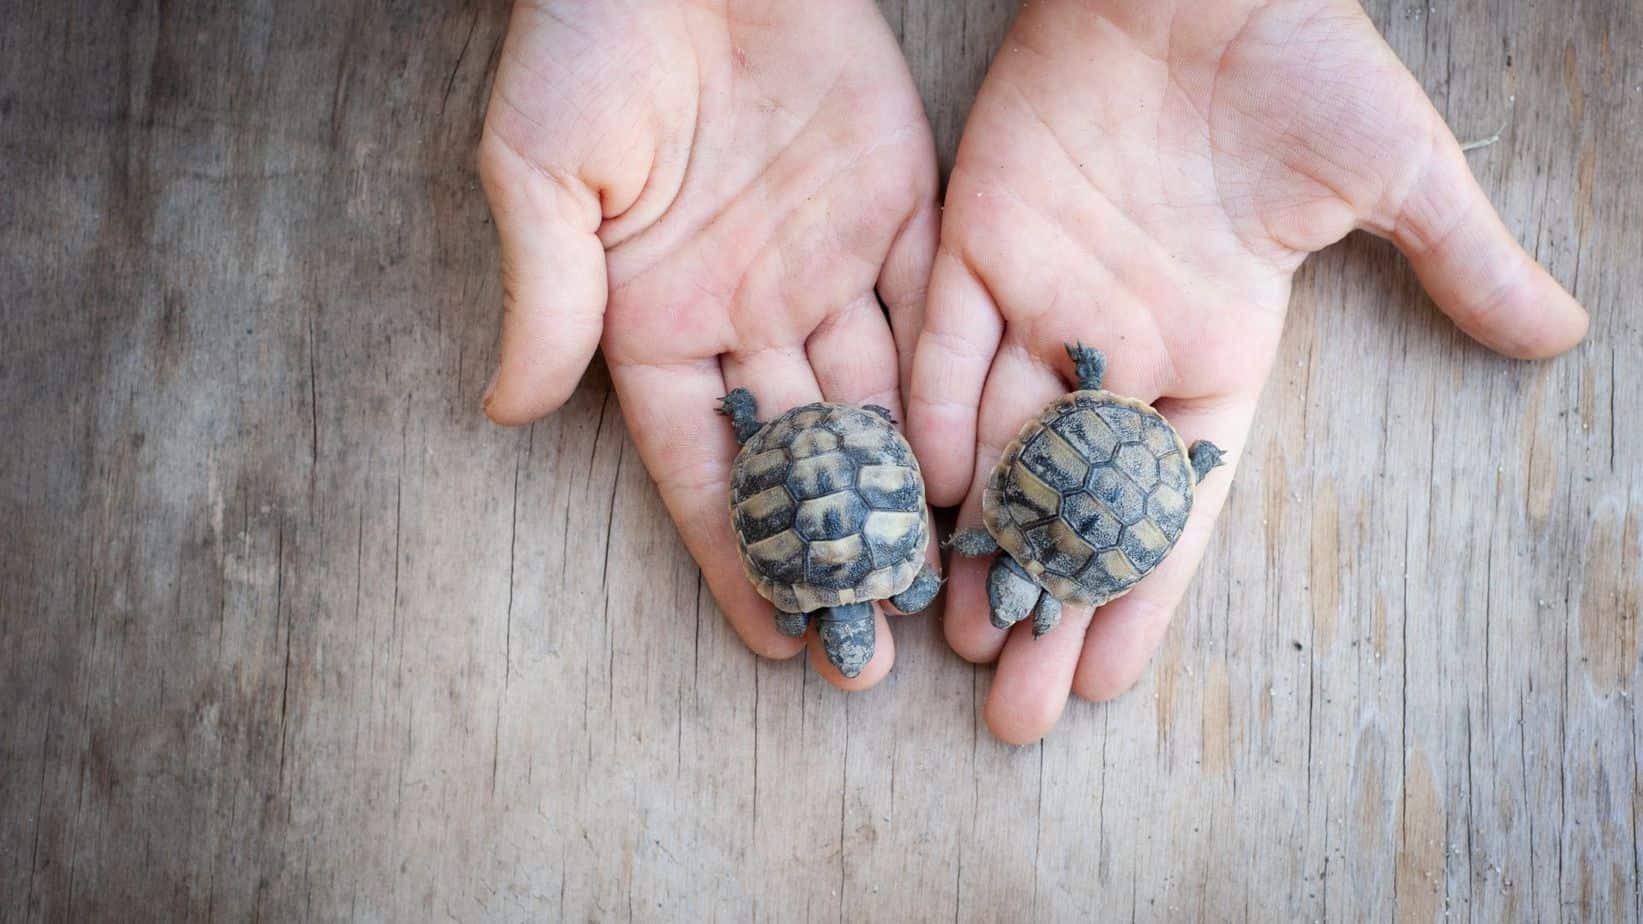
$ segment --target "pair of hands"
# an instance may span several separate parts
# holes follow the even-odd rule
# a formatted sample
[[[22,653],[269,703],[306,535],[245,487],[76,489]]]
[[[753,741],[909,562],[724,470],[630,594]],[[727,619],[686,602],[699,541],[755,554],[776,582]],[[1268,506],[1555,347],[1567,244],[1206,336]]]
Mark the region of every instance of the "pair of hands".
[[[1586,331],[1586,314],[1514,241],[1471,176],[1454,136],[1354,0],[1035,0],[1021,10],[971,110],[942,207],[931,131],[897,43],[871,0],[611,0],[595,3],[520,0],[502,53],[479,153],[484,186],[500,232],[505,296],[500,368],[483,402],[500,424],[528,423],[560,406],[601,344],[634,441],[724,613],[755,653],[783,659],[805,644],[777,632],[769,606],[743,577],[727,508],[728,476],[737,447],[716,403],[732,387],[750,387],[768,415],[811,400],[884,405],[905,421],[934,505],[960,505],[959,527],[979,525],[981,487],[1002,448],[1029,417],[1073,382],[1062,344],[1080,339],[1111,356],[1107,388],[1154,404],[1188,440],[1213,439],[1235,466],[1281,334],[1293,273],[1306,256],[1361,228],[1390,239],[1407,255],[1432,298],[1465,332],[1506,355],[1544,358],[1572,347]],[[1153,654],[1202,554],[1231,479],[1221,475],[1200,487],[1190,522],[1171,556],[1131,593],[1097,612],[1068,606],[1059,629],[1035,641],[1026,626],[1000,632],[988,622],[984,561],[953,560],[944,627],[952,648],[970,661],[999,661],[985,716],[1001,739],[1025,743],[1052,728],[1070,693],[1105,701],[1132,686]],[[855,679],[845,679],[811,648],[816,669],[842,688],[870,687],[889,671],[895,650],[881,612],[877,656]]]

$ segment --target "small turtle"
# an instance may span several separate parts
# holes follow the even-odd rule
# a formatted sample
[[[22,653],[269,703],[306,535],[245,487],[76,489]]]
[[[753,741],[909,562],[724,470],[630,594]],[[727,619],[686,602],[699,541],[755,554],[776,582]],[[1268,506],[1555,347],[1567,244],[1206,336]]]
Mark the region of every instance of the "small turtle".
[[[802,636],[814,616],[827,658],[847,677],[856,677],[875,652],[874,601],[884,599],[904,614],[922,611],[939,591],[940,579],[924,560],[929,539],[924,483],[917,463],[886,409],[817,402],[794,408],[767,423],[758,421],[755,397],[740,387],[723,397],[720,413],[730,417],[740,449],[732,471],[729,507],[748,580],[775,606],[778,630],[792,637]]]
[[[1059,623],[1063,603],[1096,607],[1124,594],[1160,563],[1178,539],[1190,514],[1196,483],[1221,462],[1223,451],[1207,440],[1185,446],[1173,427],[1150,405],[1100,389],[1106,362],[1099,352],[1079,344],[1066,346],[1076,369],[1079,389],[1050,403],[1005,449],[981,497],[985,529],[970,529],[955,535],[949,545],[962,555],[981,556],[1004,550],[990,568],[987,585],[992,624],[1004,629],[1032,614],[1034,636],[1041,636]]]

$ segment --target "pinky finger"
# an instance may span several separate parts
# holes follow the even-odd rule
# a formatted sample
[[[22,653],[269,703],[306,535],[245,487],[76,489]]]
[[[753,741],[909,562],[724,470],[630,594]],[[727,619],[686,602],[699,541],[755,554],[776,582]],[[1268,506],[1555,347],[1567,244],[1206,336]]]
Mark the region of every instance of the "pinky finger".
[[[803,642],[779,633],[772,608],[746,578],[728,509],[730,470],[738,450],[727,423],[714,410],[727,389],[716,360],[709,359],[694,363],[660,367],[612,363],[611,372],[631,435],[685,543],[701,569],[705,581],[729,621],[750,649],[761,656],[782,659],[798,654]]]

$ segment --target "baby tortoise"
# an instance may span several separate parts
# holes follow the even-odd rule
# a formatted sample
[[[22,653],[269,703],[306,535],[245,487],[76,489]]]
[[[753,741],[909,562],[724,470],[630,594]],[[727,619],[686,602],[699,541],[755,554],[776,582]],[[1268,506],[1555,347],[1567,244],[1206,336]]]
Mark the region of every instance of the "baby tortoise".
[[[1179,538],[1190,513],[1196,483],[1221,462],[1222,450],[1205,440],[1186,447],[1172,426],[1150,405],[1100,389],[1106,362],[1099,352],[1079,344],[1066,347],[1076,369],[1079,389],[1050,403],[1005,449],[984,491],[982,501],[984,527],[955,534],[950,546],[963,555],[980,556],[1003,550],[990,569],[987,583],[992,624],[1004,629],[1032,614],[1034,636],[1041,636],[1059,623],[1063,603],[1097,607],[1126,593],[1161,562]]]
[[[777,627],[787,636],[802,636],[814,615],[828,660],[847,677],[856,677],[874,654],[876,630],[872,601],[886,599],[903,614],[923,611],[939,590],[940,580],[924,559],[929,539],[924,483],[910,448],[883,407],[815,403],[797,407],[764,424],[756,419],[756,402],[749,390],[737,388],[723,398],[720,413],[730,417],[740,449],[732,470],[730,506],[740,552],[749,581],[775,606]]]

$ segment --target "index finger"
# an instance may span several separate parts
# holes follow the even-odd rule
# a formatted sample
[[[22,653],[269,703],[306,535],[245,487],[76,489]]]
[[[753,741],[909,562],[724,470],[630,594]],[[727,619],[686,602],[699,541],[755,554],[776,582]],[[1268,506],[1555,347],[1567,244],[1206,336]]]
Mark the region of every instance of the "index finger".
[[[988,289],[957,252],[939,250],[931,277],[924,327],[918,338],[908,390],[907,435],[923,467],[928,492],[932,506],[951,506],[962,500],[973,475],[977,417],[986,380],[1003,335],[1004,322]]]

